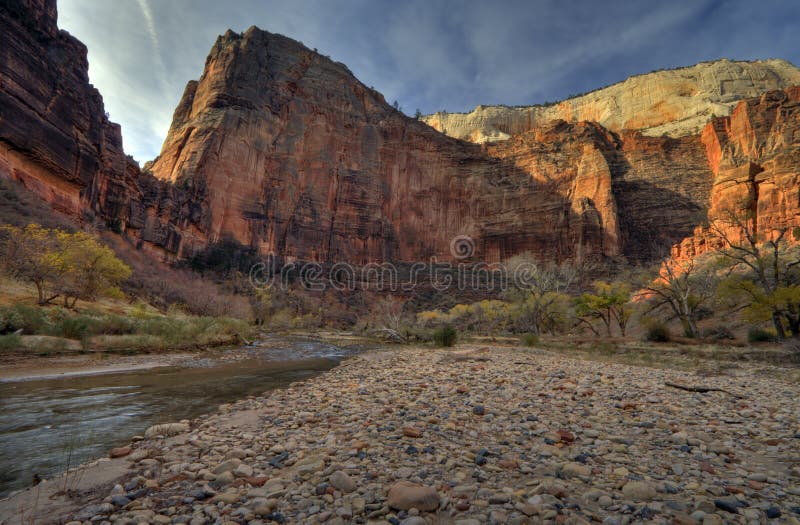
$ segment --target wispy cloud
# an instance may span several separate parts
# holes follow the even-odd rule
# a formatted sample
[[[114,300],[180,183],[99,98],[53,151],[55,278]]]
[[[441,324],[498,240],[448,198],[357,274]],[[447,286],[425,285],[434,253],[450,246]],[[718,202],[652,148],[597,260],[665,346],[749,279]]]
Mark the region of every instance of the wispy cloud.
[[[170,84],[167,78],[166,69],[163,59],[162,50],[153,14],[148,0],[137,0],[146,24],[147,29],[152,41],[154,55],[154,59],[158,72],[158,77],[162,85],[162,89],[169,90]]]

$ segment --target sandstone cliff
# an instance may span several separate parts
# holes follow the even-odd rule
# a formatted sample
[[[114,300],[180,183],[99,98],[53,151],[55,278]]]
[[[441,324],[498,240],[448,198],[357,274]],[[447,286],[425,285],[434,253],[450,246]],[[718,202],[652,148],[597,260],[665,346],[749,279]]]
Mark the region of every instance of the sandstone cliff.
[[[535,128],[553,120],[580,121],[595,121],[614,131],[626,129],[640,130],[644,135],[681,137],[698,133],[713,115],[727,116],[739,100],[757,96],[766,91],[781,89],[800,84],[800,69],[783,60],[770,60],[747,62],[720,60],[678,69],[660,71],[632,77],[611,86],[548,106],[516,107],[479,105],[470,113],[437,113],[423,117],[423,121],[450,136],[479,143],[506,140],[511,135]]]
[[[452,138],[391,108],[379,93],[363,85],[344,67],[288,38],[254,28],[240,34],[229,31],[215,42],[200,80],[188,82],[160,156],[143,171],[123,154],[119,127],[107,120],[100,95],[88,82],[85,47],[57,27],[53,0],[12,0],[0,14],[0,30],[11,37],[0,66],[0,176],[20,181],[53,205],[84,222],[116,230],[140,248],[168,261],[187,257],[224,238],[288,259],[356,262],[452,259],[450,240],[466,235],[475,241],[471,260],[499,261],[526,250],[546,259],[623,257],[642,261],[687,237],[728,195],[757,194],[761,225],[795,220],[797,196],[797,90],[773,93],[740,104],[729,118],[716,119],[703,133],[678,137],[651,136],[636,130],[615,131],[592,121],[551,120],[501,142],[480,145]],[[752,74],[743,82],[757,85]]]
[[[800,225],[800,130],[800,86],[784,90],[768,92],[759,97],[739,103],[729,117],[716,118],[703,129],[702,137],[714,177],[710,198],[708,218],[711,227],[697,227],[693,235],[674,247],[672,252],[675,259],[686,259],[718,249],[722,243],[717,230],[734,239],[741,233],[737,223],[746,217],[753,222],[751,227],[764,240],[782,229],[788,229],[790,242],[799,241],[792,230]]]
[[[548,258],[636,255],[651,242],[674,242],[688,234],[704,211],[711,180],[699,138],[681,140],[614,135],[598,124],[560,122],[487,149],[447,137],[389,107],[380,94],[364,86],[347,69],[288,38],[252,28],[240,35],[229,31],[215,42],[200,80],[188,83],[161,154],[151,166],[154,176],[186,188],[206,188],[202,208],[210,214],[205,233],[210,241],[227,236],[265,252],[301,259],[356,262],[450,258],[450,240],[462,234],[476,240],[476,259],[499,260],[529,250]],[[660,226],[660,234],[652,235],[654,223]]]
[[[127,162],[123,153],[120,127],[106,120],[101,95],[89,84],[86,46],[56,27],[56,0],[5,1],[0,16],[3,38],[2,60],[0,67],[0,176],[18,180],[42,196],[61,211],[77,216],[81,214],[81,189],[90,184],[96,176],[125,172]]]
[[[107,119],[101,95],[89,82],[87,52],[84,45],[66,32],[57,28],[56,0],[5,0],[0,9],[0,32],[3,36],[2,60],[0,64],[0,177],[17,181],[45,200],[54,208],[83,223],[94,222],[122,231],[142,248],[154,249],[162,255],[175,252],[195,220],[202,221],[203,211],[197,209],[192,195],[140,173],[138,166],[124,154],[120,127]]]

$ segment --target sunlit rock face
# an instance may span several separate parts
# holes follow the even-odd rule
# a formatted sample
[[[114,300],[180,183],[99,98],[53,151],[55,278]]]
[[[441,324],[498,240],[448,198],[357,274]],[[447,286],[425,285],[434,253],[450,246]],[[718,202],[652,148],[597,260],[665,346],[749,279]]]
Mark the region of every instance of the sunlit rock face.
[[[470,113],[437,113],[422,117],[425,122],[450,136],[478,143],[506,140],[512,135],[539,127],[553,120],[578,121],[594,121],[613,131],[628,129],[641,131],[644,135],[680,137],[699,133],[712,116],[728,116],[739,100],[757,96],[767,91],[781,89],[800,84],[800,69],[783,60],[768,60],[747,62],[720,60],[698,64],[690,67],[638,75],[608,87],[547,106],[478,106]]]
[[[680,259],[686,259],[718,249],[721,244],[717,230],[724,232],[726,237],[736,239],[742,232],[735,224],[747,216],[760,239],[766,239],[785,228],[789,234],[785,236],[791,243],[799,240],[792,230],[800,225],[800,87],[792,87],[785,90],[768,92],[759,97],[740,102],[729,117],[713,119],[704,129],[702,135],[714,181],[710,197],[708,220],[713,227],[698,227],[694,234],[673,248],[673,257]]]
[[[85,222],[116,230],[140,248],[163,260],[183,259],[225,237],[287,259],[333,262],[452,260],[451,239],[466,236],[473,240],[470,261],[499,261],[528,250],[543,259],[651,259],[662,250],[688,237],[722,201],[755,191],[763,223],[792,220],[797,204],[796,90],[773,92],[740,104],[729,118],[715,118],[701,133],[670,137],[602,125],[604,115],[587,115],[602,123],[571,118],[552,120],[499,142],[483,145],[452,138],[391,108],[379,93],[361,84],[346,67],[288,38],[253,28],[242,34],[227,32],[214,43],[201,78],[188,83],[159,157],[142,170],[123,153],[119,127],[107,120],[101,97],[88,81],[85,47],[56,26],[55,4],[51,1],[14,0],[0,16],[3,34],[12,36],[0,67],[0,176],[18,180],[58,208]],[[754,83],[759,77],[753,73],[744,82]]]
[[[381,95],[360,83],[344,65],[331,61],[288,38],[252,28],[243,34],[228,32],[215,43],[200,80],[188,83],[161,154],[150,167],[157,178],[185,187],[207,187],[205,207],[210,213],[209,238],[230,236],[261,251],[306,259],[331,261],[418,260],[433,256],[449,258],[449,241],[458,234],[475,238],[478,257],[498,261],[525,250],[550,258],[619,256],[642,250],[648,242],[675,242],[692,231],[696,215],[704,213],[711,179],[700,138],[677,139],[644,137],[634,132],[616,136],[598,124],[557,122],[487,148],[451,139],[389,107]],[[657,239],[645,239],[655,220],[662,232]],[[659,185],[670,193],[652,191]]]

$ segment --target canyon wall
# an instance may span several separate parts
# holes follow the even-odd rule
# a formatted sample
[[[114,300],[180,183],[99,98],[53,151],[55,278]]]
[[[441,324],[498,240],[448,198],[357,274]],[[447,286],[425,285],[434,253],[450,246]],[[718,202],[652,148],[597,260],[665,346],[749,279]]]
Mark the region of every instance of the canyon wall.
[[[766,91],[777,90],[800,84],[800,69],[783,60],[766,60],[749,62],[720,60],[677,69],[660,71],[631,77],[617,84],[547,106],[516,107],[479,105],[471,113],[452,113],[440,112],[425,116],[421,119],[436,129],[454,137],[479,143],[507,140],[510,136],[541,126],[552,120],[579,121],[594,121],[613,131],[628,129],[641,131],[644,135],[680,137],[699,133],[712,116],[727,116],[739,100],[758,96]]]
[[[729,118],[716,118],[702,133],[671,137],[609,126],[575,117],[550,120],[498,143],[477,144],[448,136],[389,107],[382,95],[359,82],[347,68],[289,38],[253,28],[241,34],[228,31],[213,46],[200,79],[188,83],[159,156],[142,170],[123,153],[120,128],[107,120],[100,95],[88,82],[86,48],[57,26],[53,0],[13,0],[2,5],[0,28],[9,38],[0,67],[0,176],[21,182],[58,209],[91,227],[112,229],[158,259],[175,261],[192,255],[225,238],[285,259],[355,263],[429,260],[499,261],[528,250],[542,259],[619,259],[649,261],[680,240],[683,252],[698,251],[704,237],[695,228],[730,195],[756,194],[760,225],[792,222],[797,206],[796,90],[772,92],[739,104]],[[736,93],[786,80],[783,76],[743,72],[736,63],[727,63],[728,76],[743,76]],[[451,251],[451,240],[465,236],[473,239],[466,253]],[[650,94],[670,100],[672,90]]]
[[[3,42],[0,64],[0,177],[17,181],[46,201],[55,209],[84,224],[96,223],[125,233],[132,242],[165,258],[171,258],[193,230],[193,222],[202,223],[203,212],[194,205],[194,195],[140,173],[138,165],[124,154],[120,126],[108,120],[101,95],[89,82],[87,49],[81,42],[57,27],[56,0],[5,0],[0,7],[0,32]]]
[[[507,143],[483,147],[448,137],[390,107],[381,95],[360,83],[346,67],[310,50],[293,40],[252,27],[242,35],[228,31],[214,45],[200,80],[188,83],[160,156],[149,166],[155,177],[184,188],[205,188],[202,207],[210,214],[209,239],[229,236],[260,251],[307,260],[365,262],[395,260],[451,259],[450,240],[464,234],[474,239],[477,259],[495,261],[529,250],[545,258],[643,256],[653,252],[647,242],[672,243],[689,234],[705,207],[711,180],[700,138],[674,139],[615,135],[598,124],[557,122],[542,130],[519,135]],[[659,227],[657,238],[646,238],[653,230],[653,220]]]
[[[710,198],[707,226],[698,226],[692,235],[673,248],[672,253],[675,259],[687,259],[719,249],[722,245],[722,236],[739,241],[743,223],[761,239],[773,237],[784,229],[786,239],[793,243],[800,240],[794,228],[800,227],[800,86],[784,90],[768,92],[759,97],[739,103],[729,117],[716,118],[703,129],[702,138],[714,177]]]

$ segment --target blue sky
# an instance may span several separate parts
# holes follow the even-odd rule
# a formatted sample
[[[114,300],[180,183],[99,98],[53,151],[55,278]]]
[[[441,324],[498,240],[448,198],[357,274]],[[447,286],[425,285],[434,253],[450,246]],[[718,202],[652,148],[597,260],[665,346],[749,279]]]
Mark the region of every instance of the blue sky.
[[[113,120],[121,124],[126,151],[142,163],[157,156],[186,81],[200,77],[206,56],[216,37],[230,28],[240,32],[252,25],[289,36],[349,66],[359,79],[381,91],[388,101],[398,100],[406,113],[471,110],[476,104],[535,104],[608,85],[631,75],[725,57],[735,59],[783,58],[800,65],[800,2],[760,0],[623,1],[407,0],[289,0],[59,0],[59,25],[83,41],[89,47],[90,79],[100,90]]]

